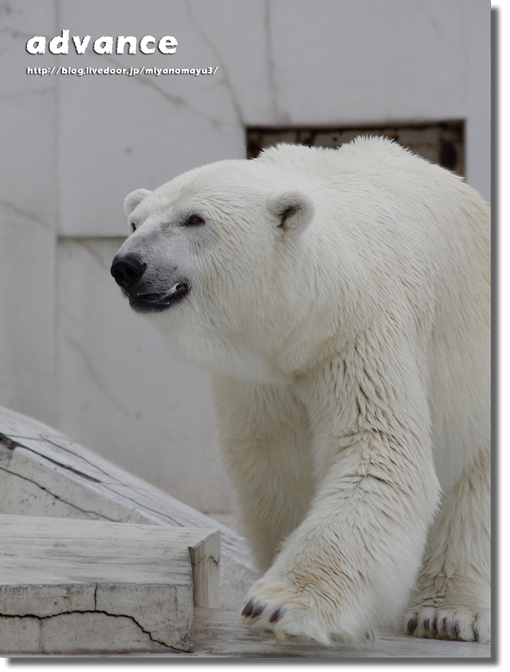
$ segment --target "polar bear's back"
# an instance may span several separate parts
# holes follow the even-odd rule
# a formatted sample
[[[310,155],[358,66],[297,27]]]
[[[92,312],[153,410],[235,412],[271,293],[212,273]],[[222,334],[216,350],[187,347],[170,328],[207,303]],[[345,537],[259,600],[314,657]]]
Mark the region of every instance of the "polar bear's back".
[[[355,179],[358,192],[363,193],[363,189],[372,187],[381,191],[389,190],[394,194],[401,188],[400,195],[404,200],[430,190],[431,200],[436,200],[446,195],[450,198],[456,195],[484,207],[483,201],[475,191],[465,184],[461,177],[420,157],[391,140],[383,137],[373,137],[361,136],[337,149],[295,145],[280,145],[265,150],[255,161],[276,165],[295,173],[303,175],[317,183],[328,184],[341,190]]]

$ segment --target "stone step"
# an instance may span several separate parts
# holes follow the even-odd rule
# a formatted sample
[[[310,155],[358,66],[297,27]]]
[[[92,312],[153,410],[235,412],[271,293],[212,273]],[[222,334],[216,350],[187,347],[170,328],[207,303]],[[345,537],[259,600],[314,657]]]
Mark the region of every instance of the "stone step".
[[[210,529],[157,527],[152,525],[118,524],[107,522],[9,515],[0,515],[0,654],[111,654],[151,652],[194,651],[194,607],[219,607],[220,532]]]
[[[220,581],[221,607],[239,611],[244,596],[252,582],[257,578],[245,540],[238,534],[227,527],[177,500],[166,493],[112,464],[54,429],[26,416],[0,406],[0,513],[96,520],[175,527],[215,528],[221,531],[222,571]]]

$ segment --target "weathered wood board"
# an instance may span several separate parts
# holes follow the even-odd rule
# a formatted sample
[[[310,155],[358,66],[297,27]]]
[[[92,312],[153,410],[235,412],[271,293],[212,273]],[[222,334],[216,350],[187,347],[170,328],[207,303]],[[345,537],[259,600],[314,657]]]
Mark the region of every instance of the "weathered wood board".
[[[0,406],[0,513],[96,520],[181,527],[213,528],[221,530],[221,546],[222,568],[220,579],[221,606],[230,609],[239,609],[248,587],[257,577],[245,540],[229,528],[177,500],[140,479],[117,467],[48,426]]]
[[[316,642],[302,638],[292,638],[283,643],[279,643],[272,637],[256,631],[241,622],[239,614],[227,610],[196,608],[194,621],[195,643],[193,652],[151,652],[151,658],[182,658],[277,659],[336,659],[344,661],[353,660],[360,662],[365,659],[375,662],[379,660],[387,662],[392,659],[399,663],[407,661],[418,662],[433,659],[435,663],[443,660],[452,662],[456,659],[464,664],[471,659],[484,663],[491,662],[491,645],[471,642],[445,641],[404,636],[383,634],[375,641],[360,649],[348,643],[338,643],[332,647],[326,647]],[[143,654],[132,653],[133,658]]]
[[[242,623],[239,615],[222,609],[195,609],[195,646],[193,654],[186,655],[198,656],[254,658],[338,658],[342,659],[379,658],[385,659],[390,658],[432,658],[479,658],[491,659],[491,645],[472,642],[445,641],[404,636],[383,634],[375,641],[362,648],[357,647],[349,643],[337,643],[332,647],[326,647],[316,642],[302,638],[292,638],[283,643],[279,643],[272,637],[260,632],[255,631],[249,626]]]
[[[49,653],[54,654],[160,652],[171,650],[192,651],[194,642],[193,619],[194,606],[208,607],[217,605],[219,598],[220,533],[211,529],[167,528],[145,525],[121,525],[110,523],[69,519],[0,515],[0,653]]]

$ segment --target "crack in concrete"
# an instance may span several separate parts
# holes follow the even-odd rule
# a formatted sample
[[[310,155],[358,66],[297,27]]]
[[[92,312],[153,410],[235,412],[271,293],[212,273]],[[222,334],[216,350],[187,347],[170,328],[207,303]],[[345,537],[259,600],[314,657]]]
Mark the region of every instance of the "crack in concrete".
[[[0,100],[4,100],[7,101],[12,100],[16,100],[20,98],[44,95],[47,94],[55,94],[55,87],[47,88],[40,88],[32,89],[23,89],[15,91],[8,93],[0,93]],[[0,50],[0,54],[4,53],[8,50]],[[27,104],[25,100],[21,100],[23,104]],[[31,37],[29,34],[27,37]],[[35,84],[35,80],[33,80]]]
[[[96,470],[103,474],[110,479],[123,486],[123,483],[106,471],[97,466],[97,464],[87,459],[68,448],[67,448],[60,443],[58,443],[49,436],[44,435],[40,435],[40,437],[32,440],[36,441],[47,442],[56,447],[91,466]],[[71,444],[79,445],[74,442],[70,441]],[[98,481],[103,485],[104,485],[104,481]],[[22,447],[27,447],[23,445]]]
[[[128,520],[132,513],[143,513],[145,511],[153,513],[166,520],[171,522],[178,527],[186,527],[187,523],[181,523],[176,520],[167,514],[164,514],[159,511],[143,505],[138,501],[130,497],[123,493],[119,493],[114,489],[112,484],[107,484],[102,481],[97,481],[105,489],[114,494],[134,503],[137,508],[133,508],[129,513]],[[120,486],[123,488],[131,487],[124,484],[124,483],[98,467],[92,462],[78,455],[78,457],[88,464],[92,466]],[[76,457],[76,453],[53,441],[47,437],[40,437],[44,440]],[[137,490],[134,495],[138,494],[144,497],[145,495],[143,491]]]
[[[468,51],[466,41],[466,26],[465,7],[461,3],[460,8],[460,16],[461,38],[462,66],[463,64],[462,73],[462,102],[466,105],[466,93],[468,89],[468,69],[470,61],[469,62]]]
[[[218,559],[211,555],[208,555],[200,560],[199,562],[194,564],[195,567],[197,567],[204,562],[209,562],[207,561],[212,560],[215,565],[218,566],[220,565],[220,558],[218,558]],[[191,546],[187,549],[190,550]]]
[[[22,208],[13,203],[6,201],[0,201],[0,205],[11,210],[16,214],[21,215],[26,218],[39,224],[50,231],[54,233],[54,228],[48,223],[33,213]]]
[[[203,40],[207,43],[222,69],[223,77],[220,82],[224,83],[230,95],[235,113],[239,124],[244,128],[245,124],[243,118],[242,108],[235,94],[226,66],[212,41],[209,38],[208,34],[201,29],[193,14],[191,2],[186,2],[185,4],[191,23],[200,34]]]
[[[117,492],[114,488],[110,487],[102,481],[93,478],[46,456],[22,444],[17,444],[16,446],[31,452],[43,459],[53,463],[99,484],[107,491],[124,499],[135,504],[137,507],[130,510],[126,520],[121,521],[112,519],[92,511],[87,511],[78,507],[77,506],[53,493],[43,486],[29,478],[16,473],[6,468],[0,467],[4,471],[12,475],[23,479],[29,481],[60,501],[73,507],[82,512],[100,516],[106,520],[113,522],[125,522],[130,518],[133,513],[143,514],[145,512],[153,513],[177,527],[186,527],[186,523],[178,521],[168,515],[146,506],[142,505],[135,499],[127,496],[126,494]],[[119,486],[126,487],[121,482],[113,478]],[[108,476],[107,471],[103,473]],[[60,447],[56,444],[52,442],[55,446]],[[67,451],[73,454],[72,451]]]
[[[462,69],[460,78],[462,82],[460,97],[463,103],[466,104],[466,92],[468,87],[467,80],[469,63],[468,52],[466,45],[465,4],[461,2],[458,6],[460,14],[458,21],[460,28],[460,48]],[[440,23],[426,7],[418,0],[414,0],[414,4],[423,12],[441,39],[447,42],[453,48],[456,43],[448,37],[443,31]]]
[[[0,433],[0,443],[13,450],[17,448],[22,448],[31,452],[45,459],[88,479],[88,480],[103,484],[103,481],[95,478],[81,471],[49,457],[33,448],[28,446],[24,443],[17,442],[8,436]],[[73,451],[52,440],[49,436],[40,435],[36,438],[28,437],[13,437],[26,441],[46,442],[67,453],[77,459],[81,460],[109,478],[120,484],[119,480],[114,478],[107,472],[101,469],[94,463],[78,455]]]
[[[183,651],[181,650],[153,637],[152,633],[144,628],[133,616],[126,614],[112,614],[103,610],[93,609],[95,610],[78,610],[68,611],[48,616],[39,616],[36,614],[32,614],[16,615],[0,613],[0,618],[15,619],[33,618],[40,621],[49,620],[63,616],[79,614],[102,614],[114,618],[126,618],[130,620],[145,634],[150,638],[150,640],[165,647],[173,651]],[[96,585],[96,593],[98,587]]]
[[[163,514],[156,510],[146,506],[142,505],[134,499],[131,498],[124,494],[118,493],[111,487],[103,483],[102,482],[102,486],[107,490],[112,493],[122,497],[127,500],[136,504],[138,511],[136,509],[132,509],[130,513],[142,513],[145,511],[153,513],[164,519],[172,522],[174,526],[181,527],[186,527],[186,523],[179,522],[167,514]],[[144,509],[140,512],[139,509]],[[194,527],[196,525],[190,525]]]
[[[274,122],[278,123],[280,115],[279,114],[277,98],[277,88],[275,78],[275,61],[273,55],[271,33],[271,0],[265,0],[264,13],[264,18],[266,34],[267,46],[266,52],[267,56],[267,62],[268,76],[270,99],[272,104],[274,117]]]
[[[51,458],[46,455],[43,455],[36,450],[32,448],[25,445],[19,445],[15,446],[22,448],[37,455],[42,458],[75,474],[88,480],[93,482],[102,484],[102,481],[91,476],[81,471],[70,466],[66,465],[59,461]]]
[[[135,81],[143,85],[148,86],[156,91],[171,103],[177,106],[183,106],[190,109],[193,112],[213,124],[219,124],[220,122],[210,117],[201,110],[194,107],[185,99],[179,96],[171,95],[154,83],[150,76],[140,75],[132,77]],[[101,55],[101,58],[109,61],[118,68],[124,65],[111,56],[107,55]]]
[[[40,457],[99,484],[105,489],[114,494],[135,504],[138,509],[143,509],[143,511],[138,511],[132,508],[129,513],[128,518],[134,513],[143,513],[145,511],[156,514],[160,517],[171,522],[178,527],[185,527],[187,523],[180,523],[170,516],[140,504],[136,500],[118,492],[104,482],[89,476],[79,471],[50,458],[34,449],[23,444],[15,443],[6,436],[0,433],[0,442],[3,442],[1,437],[5,437],[5,441],[10,443],[9,448],[12,444],[12,449],[19,447],[31,452]],[[41,436],[41,439],[30,439],[36,441],[47,441],[56,447],[61,449],[73,456],[78,457],[88,464],[92,466],[119,485],[125,488],[125,484],[113,477],[105,471],[97,467],[96,465],[82,457],[78,456],[72,451],[66,448],[46,437]],[[9,471],[9,472],[22,478],[24,477]],[[61,499],[62,502],[68,503],[73,506],[71,503]],[[140,495],[144,496],[143,492],[139,492]],[[114,522],[122,522],[120,521],[111,521]]]
[[[84,248],[97,262],[99,266],[109,272],[110,271],[111,261],[106,262],[98,251],[92,248],[92,246],[81,237],[75,237],[73,240],[74,243]]]
[[[91,379],[97,386],[105,396],[113,405],[117,410],[127,417],[131,417],[130,411],[119,405],[116,400],[107,390],[103,385],[99,377],[96,373],[92,364],[90,361],[88,356],[80,344],[68,335],[65,336],[67,340],[78,352],[81,356]]]
[[[3,471],[11,475],[31,483],[48,494],[53,497],[57,500],[62,502],[83,513],[92,515],[104,520],[112,522],[122,522],[98,513],[94,511],[82,509],[74,504],[63,499],[63,498],[49,490],[35,481],[27,477],[0,466],[0,471]]]
[[[439,23],[434,17],[419,1],[415,0],[415,4],[426,16],[436,31],[441,37],[442,39],[446,39],[446,37],[442,31]]]
[[[66,308],[59,304],[58,308],[58,312],[64,316],[67,319],[74,324],[78,324],[76,323],[82,324],[78,320],[70,311],[66,310]]]

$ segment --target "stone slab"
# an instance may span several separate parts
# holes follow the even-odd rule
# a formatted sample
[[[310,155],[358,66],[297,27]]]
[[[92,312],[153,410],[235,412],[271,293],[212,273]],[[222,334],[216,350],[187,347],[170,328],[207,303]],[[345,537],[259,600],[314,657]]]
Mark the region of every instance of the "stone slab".
[[[98,520],[110,522],[180,527],[213,528],[221,531],[222,570],[220,580],[220,603],[222,607],[233,610],[240,609],[245,592],[257,577],[246,542],[241,536],[227,527],[177,500],[164,492],[108,462],[49,426],[0,406],[0,513],[19,515]]]
[[[40,517],[0,515],[0,653],[96,653],[162,652],[170,650],[193,651],[193,606],[208,607],[218,604],[219,584],[220,534],[214,530],[174,528]]]

